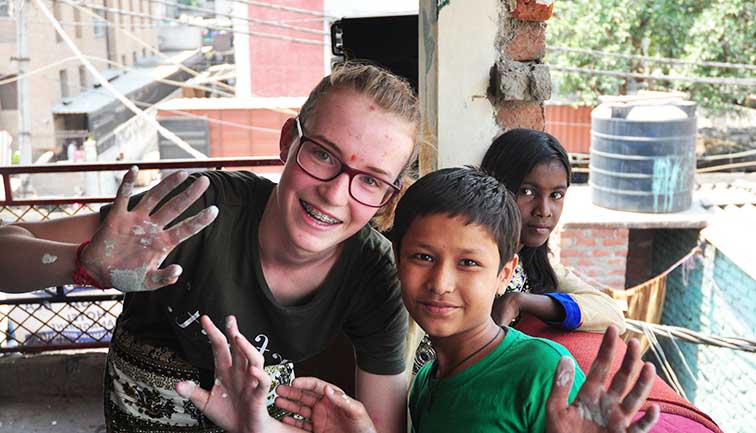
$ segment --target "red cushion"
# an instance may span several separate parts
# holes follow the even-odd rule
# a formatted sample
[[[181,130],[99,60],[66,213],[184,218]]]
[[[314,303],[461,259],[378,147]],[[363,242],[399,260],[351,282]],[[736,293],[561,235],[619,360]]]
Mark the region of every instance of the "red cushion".
[[[661,433],[683,431],[687,433],[723,433],[710,417],[681,397],[657,375],[648,399],[642,408],[646,408],[653,403],[659,405],[662,414],[659,422],[650,432]],[[587,373],[598,351],[603,335],[594,333],[567,331],[546,324],[533,316],[524,315],[515,328],[529,335],[548,339],[558,342],[570,351],[577,361],[581,369]],[[620,367],[626,348],[625,342],[621,340],[612,365],[612,376]],[[685,418],[690,422],[682,422]]]

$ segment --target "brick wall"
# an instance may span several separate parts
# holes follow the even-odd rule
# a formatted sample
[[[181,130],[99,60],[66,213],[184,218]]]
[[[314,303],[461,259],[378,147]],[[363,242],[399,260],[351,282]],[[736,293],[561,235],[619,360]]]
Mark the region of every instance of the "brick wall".
[[[552,236],[550,245],[555,258],[561,263],[578,271],[603,284],[612,288],[621,289],[625,287],[626,264],[627,261],[629,230],[625,228],[591,228],[577,227],[573,228],[568,226],[563,228]]]
[[[667,280],[667,295],[661,323],[684,327],[707,334],[726,336],[738,336],[749,339],[756,339],[756,281],[741,270],[712,244],[706,244],[704,256],[695,262],[695,267],[688,269],[679,269],[671,273]],[[665,353],[689,400],[712,417],[726,433],[747,433],[753,431],[756,420],[753,410],[756,406],[756,357],[753,353],[681,342],[676,346],[664,338],[660,338]],[[657,273],[685,254],[697,243],[699,233],[695,230],[658,230],[656,234],[654,260]],[[685,364],[679,355],[678,347],[685,359]],[[653,361],[653,355],[649,353],[647,357]]]
[[[500,126],[505,130],[520,127],[545,130],[545,122],[543,102],[551,97],[551,82],[548,66],[544,64],[546,21],[551,15],[551,7],[545,7],[535,2],[507,2],[500,15],[500,24],[496,44],[500,56],[491,71],[491,82],[490,91],[493,103],[496,109],[496,118]]]

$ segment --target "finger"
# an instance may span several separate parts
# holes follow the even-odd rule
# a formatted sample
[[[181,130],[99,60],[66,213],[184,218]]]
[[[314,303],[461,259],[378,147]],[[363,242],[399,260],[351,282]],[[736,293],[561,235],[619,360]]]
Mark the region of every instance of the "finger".
[[[195,215],[185,220],[168,230],[169,235],[172,243],[171,249],[185,240],[202,230],[215,220],[218,214],[218,208],[212,205]]]
[[[296,379],[292,382],[291,386],[299,389],[312,392],[319,396],[323,396],[325,393],[326,387],[330,386],[339,391],[343,392],[341,389],[323,380],[313,377],[301,377]]]
[[[617,345],[617,330],[614,326],[610,326],[605,333],[596,358],[593,362],[586,378],[586,383],[591,383],[593,389],[604,389],[604,385],[609,374]]]
[[[276,389],[276,393],[280,396],[292,401],[299,401],[308,406],[312,406],[318,402],[324,395],[290,386],[290,385],[281,384]]]
[[[574,380],[575,370],[575,362],[570,356],[563,356],[559,361],[553,378],[551,391],[546,402],[546,406],[547,416],[558,416],[568,405],[568,401]]]
[[[641,365],[640,361],[640,342],[636,339],[632,339],[628,344],[626,352],[620,369],[615,375],[610,386],[609,393],[620,399],[628,392],[636,376],[637,372]]]
[[[339,390],[338,392],[331,386],[326,386],[325,395],[334,405],[345,413],[348,417],[353,418],[358,417],[360,412],[358,407],[362,404],[359,401],[351,399],[347,394]]]
[[[210,393],[202,388],[194,382],[190,381],[182,381],[177,383],[175,388],[177,393],[182,397],[190,399],[193,404],[202,411],[204,412],[210,399]]]
[[[656,424],[659,418],[660,412],[660,408],[656,405],[651,405],[648,409],[644,416],[632,423],[628,428],[627,433],[645,433],[649,432],[652,427]]]
[[[211,343],[214,359],[215,370],[217,375],[225,375],[226,370],[230,368],[232,364],[231,356],[226,338],[222,332],[216,327],[208,316],[202,315],[200,320],[203,328],[205,331]]]
[[[290,416],[285,416],[282,420],[284,423],[306,431],[311,432],[312,430],[312,424],[304,420],[299,420],[294,418]]]
[[[142,198],[137,206],[138,209],[146,214],[151,214],[159,202],[164,199],[167,195],[183,182],[184,182],[189,175],[184,171],[176,171],[164,179],[146,193]]]
[[[245,336],[239,333],[236,337],[237,343],[239,348],[251,365],[255,366],[259,368],[263,368],[265,363],[264,357],[249,341]]]
[[[230,345],[232,364],[231,374],[233,383],[238,391],[240,389],[244,386],[246,373],[249,366],[247,358],[239,346],[237,337],[240,335],[235,316],[231,315],[226,318],[226,333],[230,341]]]
[[[627,417],[631,417],[638,411],[648,396],[651,390],[655,376],[655,368],[652,363],[646,362],[643,366],[639,378],[631,390],[622,402],[622,406]]]
[[[120,184],[111,211],[111,215],[113,212],[120,213],[127,212],[128,202],[133,190],[135,180],[139,170],[137,166],[132,166],[125,174]]]
[[[171,198],[169,201],[164,204],[152,215],[153,221],[161,227],[164,227],[179,216],[204,194],[209,185],[209,180],[206,176],[201,176],[191,183],[185,190]],[[160,199],[153,204],[153,208],[156,206]],[[170,189],[175,189],[175,186]]]
[[[179,265],[173,264],[163,269],[159,269],[154,271],[148,272],[147,277],[148,278],[147,285],[150,289],[156,289],[170,285],[175,284],[182,273],[184,269]]]
[[[242,393],[243,397],[248,401],[255,401],[263,405],[270,390],[272,381],[267,373],[262,369],[251,365],[247,370],[247,374]]]

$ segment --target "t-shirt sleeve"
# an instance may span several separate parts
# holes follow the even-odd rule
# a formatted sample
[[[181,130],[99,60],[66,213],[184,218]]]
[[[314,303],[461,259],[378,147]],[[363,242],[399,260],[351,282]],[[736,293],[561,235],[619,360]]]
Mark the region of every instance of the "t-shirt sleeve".
[[[361,294],[355,301],[355,305],[344,324],[344,329],[354,345],[358,367],[369,373],[383,375],[401,374],[405,368],[404,356],[407,325],[407,313],[401,298],[400,286],[390,249],[387,248],[379,254],[361,254],[371,263],[365,263],[368,272],[359,272],[355,274],[359,279],[356,283]]]
[[[562,356],[568,356],[572,357],[564,347],[556,343],[539,339],[534,339],[527,343],[529,355],[535,361],[531,364],[539,367],[532,371],[530,393],[525,410],[525,416],[530,427],[529,431],[535,433],[541,433],[545,431],[546,411],[546,403],[552,387],[553,377],[559,361]],[[576,372],[569,398],[570,404],[575,398],[580,388],[585,381],[585,377],[575,361]]]

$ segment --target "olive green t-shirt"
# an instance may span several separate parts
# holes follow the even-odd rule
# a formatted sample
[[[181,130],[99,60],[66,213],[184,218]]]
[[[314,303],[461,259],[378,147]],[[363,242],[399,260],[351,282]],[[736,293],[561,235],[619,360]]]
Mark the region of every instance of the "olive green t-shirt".
[[[320,353],[343,329],[355,348],[357,365],[363,370],[375,374],[397,374],[404,371],[404,341],[407,323],[407,313],[403,306],[390,243],[375,230],[365,227],[346,241],[337,261],[313,296],[302,305],[284,306],[275,300],[264,278],[259,257],[258,224],[274,184],[249,172],[211,171],[192,176],[189,183],[199,175],[209,177],[210,185],[206,193],[177,220],[193,215],[214,203],[219,209],[219,215],[211,225],[176,248],[161,267],[174,263],[180,264],[184,270],[177,284],[152,292],[128,293],[117,326],[144,341],[178,351],[194,366],[202,370],[213,370],[211,347],[198,320],[199,314],[206,314],[223,330],[223,319],[229,315],[236,315],[241,332],[263,353],[267,365],[301,361]],[[131,206],[137,202],[138,196],[131,200]]]

